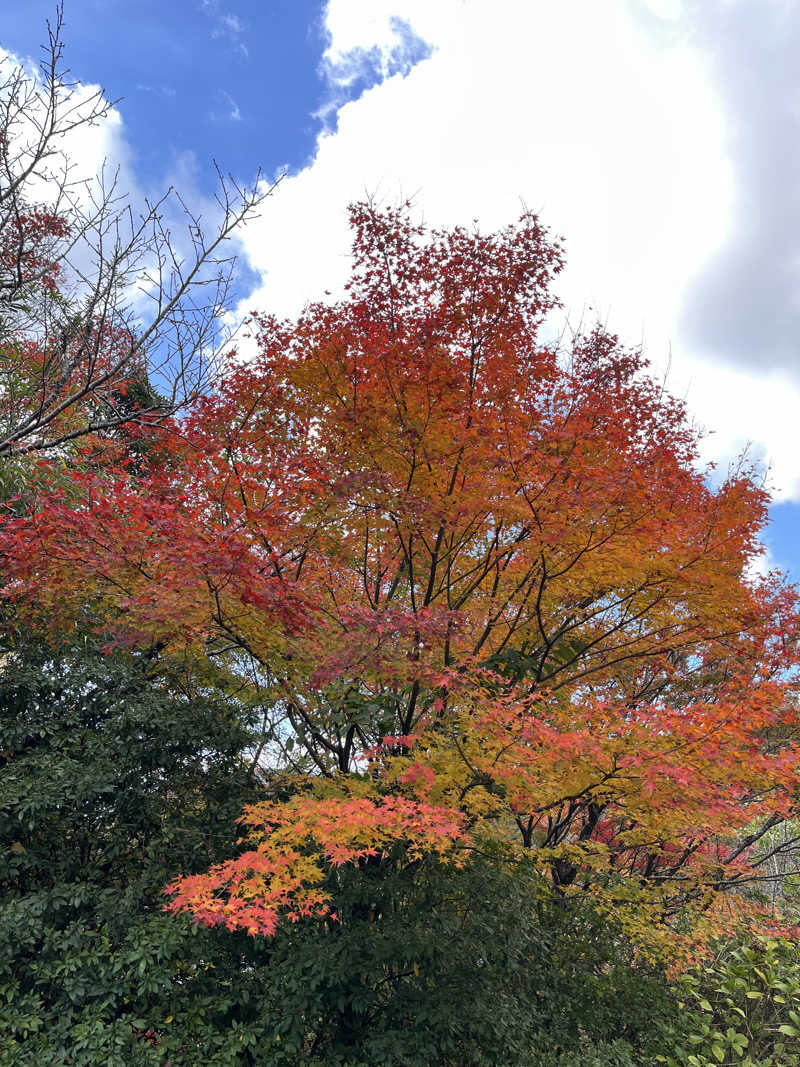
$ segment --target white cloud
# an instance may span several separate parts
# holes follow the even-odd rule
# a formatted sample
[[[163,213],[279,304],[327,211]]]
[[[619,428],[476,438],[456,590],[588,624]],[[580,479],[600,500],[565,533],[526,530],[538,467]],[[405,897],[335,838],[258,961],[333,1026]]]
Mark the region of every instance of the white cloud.
[[[390,197],[416,193],[427,218],[443,223],[478,219],[488,227],[518,215],[523,200],[567,239],[571,269],[564,283],[571,304],[589,302],[614,313],[623,300],[636,310],[637,332],[651,305],[662,309],[664,292],[673,290],[694,253],[721,240],[725,220],[727,175],[719,163],[717,116],[690,51],[658,51],[626,16],[623,4],[598,5],[589,0],[521,5],[512,0],[443,0],[432,6],[413,0],[332,0],[327,18],[332,40],[326,59],[341,65],[355,48],[394,46],[390,15],[402,16],[436,50],[405,77],[395,75],[339,109],[338,130],[321,135],[314,164],[287,182],[261,227],[249,240],[254,263],[271,273],[262,296],[285,306],[324,288],[341,273],[343,205],[368,190]],[[288,254],[278,234],[291,232],[295,243],[303,232],[315,241],[314,265]],[[302,277],[298,289],[293,263]]]
[[[137,83],[135,88],[139,91],[145,92],[168,98],[172,98],[176,95],[176,91],[174,87],[166,85],[151,85],[143,83]]]
[[[110,175],[119,171],[118,189],[125,191],[136,188],[131,163],[131,152],[126,140],[122,117],[118,109],[111,107],[101,120],[78,126],[61,140],[55,139],[51,146],[58,152],[63,150],[69,158],[71,169],[70,176],[76,194],[80,194],[82,185],[92,181],[104,170]],[[73,118],[89,112],[101,87],[90,84],[77,84],[67,93],[62,94],[61,113],[73,110]],[[33,144],[38,136],[36,123],[40,123],[44,115],[44,104],[42,100],[37,110],[31,105],[13,132],[16,145],[22,150],[24,144]],[[16,66],[21,67],[30,78],[39,83],[39,68],[31,59],[24,59],[0,47],[0,67],[10,72]],[[52,194],[46,184],[38,184],[33,178],[26,186],[28,193],[46,202]],[[55,155],[51,161],[51,169],[60,170],[60,160]]]
[[[212,111],[209,116],[214,122],[221,119],[236,122],[241,121],[242,116],[240,108],[238,104],[230,94],[224,90],[218,90],[217,94],[217,98],[225,110],[221,113]]]
[[[211,38],[225,40],[236,50],[247,58],[249,54],[248,48],[242,38],[246,27],[241,18],[235,13],[221,9],[219,0],[201,0],[200,9],[212,22]]]
[[[327,118],[338,109],[347,98],[348,93],[361,77],[372,82],[389,78],[397,74],[405,75],[423,58],[430,54],[432,47],[418,35],[407,19],[393,13],[389,7],[380,3],[365,7],[361,0],[356,0],[355,4],[340,10],[343,15],[338,24],[334,21],[335,11],[329,7],[326,28],[329,34],[329,45],[322,58],[322,70],[328,83],[329,93],[317,115]]]
[[[684,356],[677,364],[671,379],[673,391],[685,397],[694,416],[709,432],[702,444],[701,453],[706,460],[715,461],[723,468],[728,460],[746,449],[749,457],[765,470],[767,486],[777,501],[800,501],[800,418],[800,385],[783,371],[757,373],[696,357]]]
[[[523,203],[566,239],[568,267],[557,285],[571,320],[599,316],[629,344],[644,342],[652,362],[661,369],[672,349],[670,382],[675,391],[686,394],[694,417],[714,432],[705,442],[705,456],[724,462],[749,441],[770,466],[780,496],[800,499],[800,420],[796,419],[800,390],[790,379],[758,376],[690,351],[677,326],[681,303],[691,284],[731,229],[735,179],[727,152],[727,128],[708,65],[679,27],[683,4],[676,0],[561,1],[469,0],[330,0],[325,21],[331,38],[323,63],[331,80],[346,79],[350,60],[372,49],[387,58],[398,48],[398,18],[431,46],[431,53],[406,74],[401,70],[338,109],[336,129],[321,133],[313,162],[286,181],[242,239],[247,256],[264,281],[246,305],[294,315],[307,300],[340,290],[349,266],[345,204],[368,193],[391,201],[410,196],[428,221],[437,224],[468,223],[475,218],[487,229],[516,218]]]
[[[645,7],[658,17],[667,20],[675,20],[681,17],[684,12],[684,7],[683,0],[643,0]]]
[[[230,34],[239,34],[243,32],[244,27],[240,18],[234,14],[226,13],[221,16],[221,24]]]
[[[745,574],[752,582],[768,576],[771,572],[779,569],[773,556],[768,548],[764,547],[756,555],[751,558],[745,569]]]

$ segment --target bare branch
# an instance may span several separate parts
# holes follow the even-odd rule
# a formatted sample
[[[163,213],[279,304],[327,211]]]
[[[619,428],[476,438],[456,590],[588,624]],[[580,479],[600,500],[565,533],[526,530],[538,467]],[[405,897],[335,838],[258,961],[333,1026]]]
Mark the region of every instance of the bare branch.
[[[25,71],[10,59],[0,62],[0,458],[46,451],[88,435],[108,433],[146,414],[162,420],[186,406],[209,386],[236,329],[224,319],[230,305],[235,259],[228,246],[233,234],[275,189],[257,174],[252,187],[243,187],[214,164],[218,179],[213,222],[206,222],[174,188],[137,211],[121,187],[119,173],[105,168],[92,180],[79,177],[70,154],[70,134],[105,120],[112,106],[101,90],[87,94],[63,65],[63,9],[59,4],[38,75]],[[138,406],[131,403],[131,384],[142,394]]]

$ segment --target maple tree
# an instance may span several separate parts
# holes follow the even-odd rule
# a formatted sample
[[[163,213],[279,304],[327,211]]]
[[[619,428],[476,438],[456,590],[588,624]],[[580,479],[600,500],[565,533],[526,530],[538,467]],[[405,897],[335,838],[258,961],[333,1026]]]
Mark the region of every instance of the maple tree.
[[[771,830],[795,813],[798,779],[796,672],[798,615],[794,590],[775,575],[760,579],[749,572],[766,517],[767,493],[748,469],[733,470],[716,488],[698,467],[697,436],[682,405],[652,378],[642,357],[599,329],[559,349],[542,338],[563,253],[533,215],[491,236],[462,228],[428,232],[403,209],[380,211],[364,203],[352,209],[355,266],[343,300],[310,305],[294,323],[259,315],[252,324],[258,355],[246,362],[230,357],[222,382],[160,437],[147,473],[118,467],[62,474],[43,462],[37,510],[0,526],[6,594],[26,616],[59,628],[93,611],[111,646],[149,647],[185,658],[197,671],[234,671],[269,706],[259,755],[273,793],[242,816],[249,847],[232,860],[170,884],[172,910],[187,910],[203,923],[272,934],[281,920],[335,912],[325,874],[343,864],[382,862],[401,845],[404,864],[432,854],[459,865],[476,851],[529,871],[562,900],[581,893],[652,953],[674,954],[758,911],[757,886],[775,846]]]

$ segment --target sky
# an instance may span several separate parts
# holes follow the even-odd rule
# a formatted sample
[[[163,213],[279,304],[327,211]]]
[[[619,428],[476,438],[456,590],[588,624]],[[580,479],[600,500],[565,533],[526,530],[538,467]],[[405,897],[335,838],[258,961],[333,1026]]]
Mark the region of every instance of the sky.
[[[214,192],[213,160],[242,181],[286,175],[258,218],[242,232],[238,312],[261,309],[292,315],[309,299],[340,290],[349,268],[346,205],[368,194],[391,203],[410,197],[422,218],[434,225],[476,222],[486,230],[514,220],[527,207],[565,239],[568,267],[556,285],[569,323],[602,321],[627,344],[642,345],[653,366],[705,430],[702,455],[723,473],[743,450],[762,467],[773,495],[763,566],[780,566],[800,582],[800,179],[800,5],[788,0],[352,0],[65,0],[66,57],[74,77],[118,100],[111,121],[87,135],[81,158],[89,168],[108,158],[132,191],[153,194],[172,181],[197,204]],[[23,59],[37,56],[53,0],[0,1],[0,47]]]

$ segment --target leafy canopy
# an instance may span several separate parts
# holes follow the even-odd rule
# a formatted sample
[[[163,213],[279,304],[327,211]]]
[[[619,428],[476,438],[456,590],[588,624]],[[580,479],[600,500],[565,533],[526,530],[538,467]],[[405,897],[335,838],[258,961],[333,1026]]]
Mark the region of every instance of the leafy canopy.
[[[742,889],[761,876],[760,840],[794,811],[798,774],[795,695],[797,603],[779,580],[747,577],[765,518],[766,494],[748,470],[735,470],[715,489],[697,466],[697,438],[681,404],[648,374],[645,360],[599,329],[558,350],[541,340],[563,254],[533,215],[491,236],[460,228],[427,232],[404,209],[380,211],[367,204],[353,207],[354,271],[344,300],[309,306],[296,322],[255,319],[256,358],[229,362],[223,383],[189,411],[144,472],[110,468],[55,478],[33,514],[4,522],[0,534],[10,594],[25,611],[57,628],[71,624],[91,601],[112,644],[152,647],[238,672],[272,707],[268,767],[287,776],[285,793],[245,810],[248,850],[207,872],[172,882],[172,910],[187,910],[202,922],[272,934],[281,920],[331,912],[327,872],[405,847],[410,862],[427,854],[455,863],[490,846],[501,864],[521,864],[548,883],[557,897],[583,894],[653,952],[683,950],[759,908]]]

